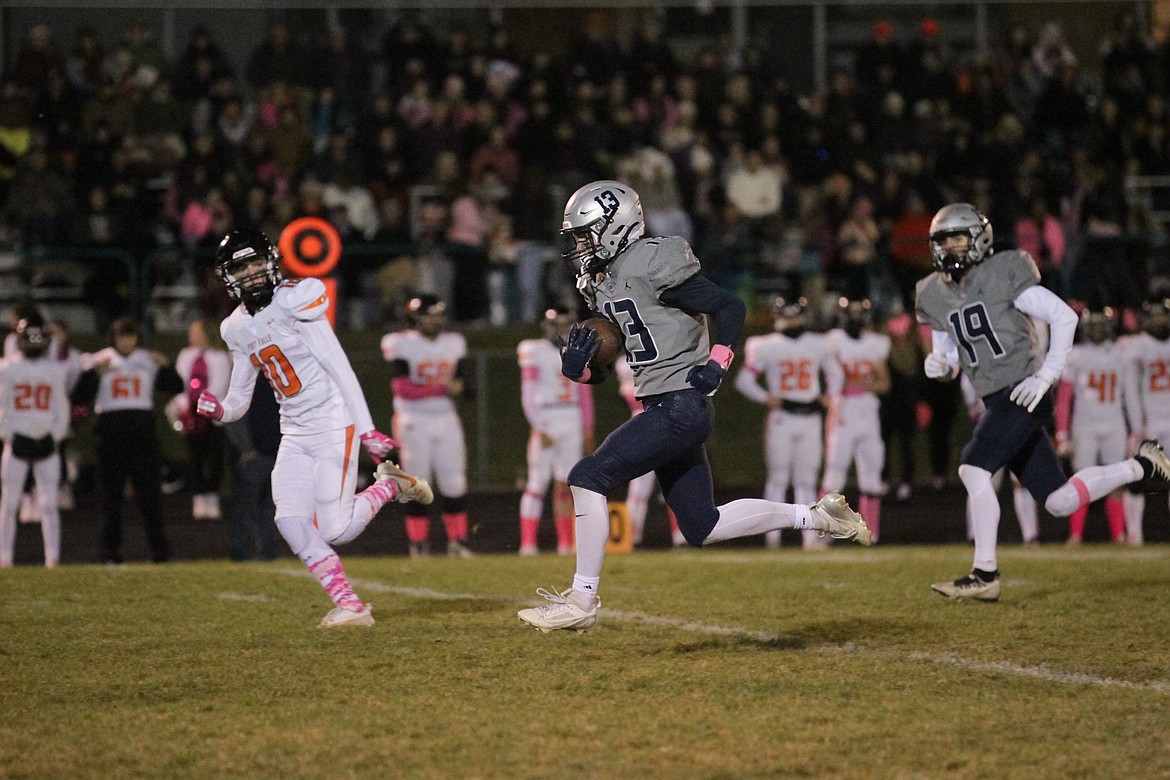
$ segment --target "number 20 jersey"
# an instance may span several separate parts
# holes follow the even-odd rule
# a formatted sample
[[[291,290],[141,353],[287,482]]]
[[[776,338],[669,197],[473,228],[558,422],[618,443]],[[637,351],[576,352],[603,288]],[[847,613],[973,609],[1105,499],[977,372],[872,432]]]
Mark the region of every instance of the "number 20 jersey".
[[[299,332],[305,323],[324,317],[329,306],[324,285],[318,278],[284,281],[276,289],[269,305],[252,316],[242,304],[222,322],[221,335],[233,353],[233,371],[240,370],[242,360],[265,374],[279,404],[282,434],[316,433],[346,427],[354,422],[337,386],[320,362],[328,357],[314,355]]]
[[[916,305],[918,319],[935,330],[947,332],[957,346],[961,365],[979,396],[984,397],[1009,386],[1036,372],[1043,362],[1043,354],[1031,319],[1014,306],[1014,301],[1026,289],[1039,283],[1039,272],[1030,255],[1017,249],[994,254],[967,271],[961,283],[950,283],[940,272],[933,273],[918,282]]]
[[[710,350],[705,314],[687,312],[660,302],[659,297],[665,290],[677,286],[699,272],[700,266],[687,241],[680,237],[654,237],[640,239],[631,245],[609,266],[608,276],[588,286],[593,308],[618,325],[625,336],[624,349],[633,372],[637,398],[641,398],[690,388],[686,378],[690,369],[707,361]]]

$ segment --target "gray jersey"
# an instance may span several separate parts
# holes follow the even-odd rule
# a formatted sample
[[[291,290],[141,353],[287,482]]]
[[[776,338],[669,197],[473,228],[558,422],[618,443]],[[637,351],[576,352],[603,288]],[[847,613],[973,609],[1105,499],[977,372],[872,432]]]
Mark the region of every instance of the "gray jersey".
[[[994,254],[969,270],[958,284],[947,282],[938,271],[919,281],[916,292],[917,318],[935,330],[947,332],[958,347],[960,362],[978,395],[982,397],[1009,386],[1036,372],[1042,364],[1044,356],[1031,319],[1013,305],[1023,291],[1039,282],[1039,272],[1031,256],[1024,251],[1010,250]]]
[[[631,245],[609,266],[608,275],[598,282],[589,284],[586,294],[593,308],[618,325],[625,335],[625,352],[634,374],[635,391],[638,398],[689,388],[686,376],[693,366],[704,364],[708,360],[710,349],[705,315],[686,312],[662,303],[659,298],[663,291],[677,286],[699,272],[700,266],[687,241],[680,237],[652,237],[640,239]]]

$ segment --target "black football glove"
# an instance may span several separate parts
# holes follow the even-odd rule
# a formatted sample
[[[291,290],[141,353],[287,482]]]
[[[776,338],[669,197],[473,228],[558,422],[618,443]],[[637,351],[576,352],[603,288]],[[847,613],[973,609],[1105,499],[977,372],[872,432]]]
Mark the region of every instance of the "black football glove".
[[[566,339],[558,338],[558,343],[561,348],[562,374],[572,380],[577,380],[582,376],[590,360],[600,348],[600,344],[596,331],[589,327],[574,323],[571,327]]]
[[[692,367],[688,373],[687,380],[690,385],[705,395],[713,395],[720,385],[726,373],[725,369],[716,360],[709,360],[706,364]]]

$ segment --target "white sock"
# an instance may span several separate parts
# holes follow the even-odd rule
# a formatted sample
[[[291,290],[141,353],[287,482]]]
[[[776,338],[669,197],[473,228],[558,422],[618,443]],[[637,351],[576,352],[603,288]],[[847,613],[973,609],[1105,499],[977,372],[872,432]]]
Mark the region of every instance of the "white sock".
[[[1143,475],[1141,464],[1136,460],[1132,458],[1103,466],[1092,466],[1078,471],[1063,485],[1055,491],[1046,499],[1045,508],[1054,515],[1062,517],[1067,516],[1080,507],[1103,497],[1122,486],[1140,480]]]
[[[595,596],[597,595],[600,574],[610,530],[608,504],[605,496],[581,487],[571,486],[574,508],[576,517],[575,524],[577,566],[572,589]]]
[[[1029,542],[1038,539],[1038,524],[1036,503],[1028,490],[1022,487],[1016,486],[1013,490],[1013,505],[1021,531],[1023,542]]]
[[[997,553],[996,549],[998,525],[1000,518],[1000,508],[998,498],[991,484],[991,474],[984,469],[964,464],[959,469],[959,476],[968,492],[968,505],[970,509],[975,546],[973,567],[990,573],[997,570]]]
[[[740,499],[718,507],[719,518],[715,526],[704,541],[704,545],[740,537],[773,531],[785,528],[814,528],[809,505],[780,503],[758,499]]]
[[[1125,490],[1123,497],[1127,542],[1132,545],[1143,544],[1143,520],[1146,498],[1144,494],[1136,494]]]

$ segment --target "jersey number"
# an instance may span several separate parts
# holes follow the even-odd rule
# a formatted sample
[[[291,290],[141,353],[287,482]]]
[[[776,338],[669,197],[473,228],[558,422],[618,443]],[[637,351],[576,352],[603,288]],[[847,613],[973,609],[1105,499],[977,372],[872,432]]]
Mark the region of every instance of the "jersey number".
[[[139,398],[141,394],[141,378],[137,376],[117,376],[112,379],[111,389],[113,399],[132,398]]]
[[[1097,391],[1098,395],[1098,402],[1103,404],[1116,402],[1116,391],[1118,379],[1117,374],[1111,371],[1103,371],[1101,372],[1091,372],[1088,374],[1087,383],[1089,387]]]
[[[287,398],[297,394],[302,390],[302,384],[291,364],[277,345],[273,344],[266,347],[250,356],[251,363],[259,370],[263,372],[275,394],[280,398]]]
[[[957,340],[966,353],[971,366],[978,365],[979,361],[973,342],[980,339],[985,341],[995,358],[1001,357],[1006,353],[991,324],[990,319],[982,302],[977,302],[950,313],[948,318]]]
[[[25,383],[15,385],[14,405],[15,409],[23,411],[35,410],[44,411],[50,409],[51,391],[51,386],[43,384],[35,385]]]
[[[659,352],[649,329],[641,317],[633,300],[621,298],[621,300],[605,302],[604,307],[607,318],[616,323],[627,334],[626,351],[629,357],[629,365],[635,365],[651,362],[658,358]],[[629,338],[637,338],[637,347],[632,349],[629,346]]]
[[[780,391],[787,392],[811,389],[813,385],[811,360],[806,359],[799,360],[782,360],[779,365],[780,369]]]
[[[1149,381],[1149,392],[1163,392],[1170,391],[1170,372],[1165,361],[1157,360],[1149,363],[1150,374]]]

